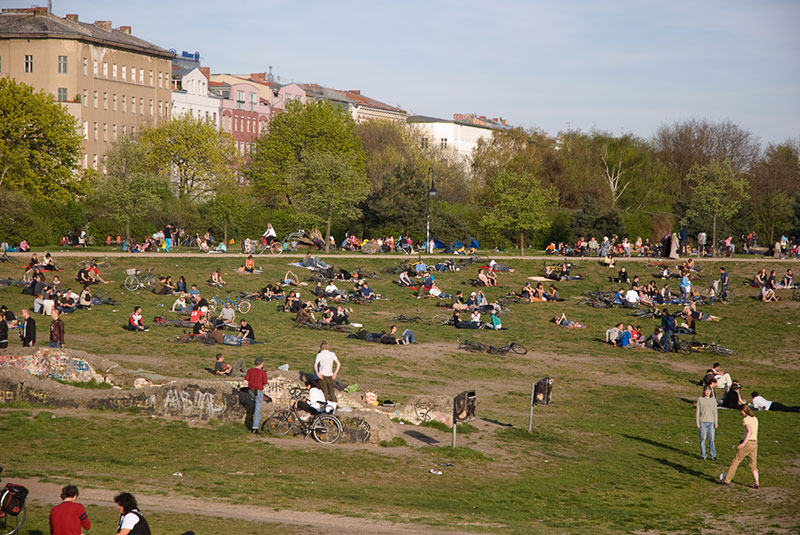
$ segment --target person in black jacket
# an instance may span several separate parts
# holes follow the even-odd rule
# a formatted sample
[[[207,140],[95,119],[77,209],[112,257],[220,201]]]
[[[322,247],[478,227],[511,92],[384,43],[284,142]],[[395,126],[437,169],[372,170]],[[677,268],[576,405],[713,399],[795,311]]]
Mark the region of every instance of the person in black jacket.
[[[23,329],[20,335],[24,347],[33,347],[36,342],[36,324],[34,319],[30,315],[30,309],[23,309],[21,313],[24,319]]]

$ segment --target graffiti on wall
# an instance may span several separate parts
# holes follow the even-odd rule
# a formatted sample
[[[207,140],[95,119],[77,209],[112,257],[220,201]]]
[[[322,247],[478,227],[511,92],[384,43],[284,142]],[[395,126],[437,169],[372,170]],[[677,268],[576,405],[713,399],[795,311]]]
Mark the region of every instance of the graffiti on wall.
[[[59,352],[47,349],[42,349],[31,355],[0,355],[0,368],[9,367],[21,369],[38,377],[74,382],[88,382],[97,376],[87,361],[69,356]]]
[[[172,414],[186,416],[198,417],[202,419],[214,418],[218,418],[226,411],[227,403],[224,396],[212,391],[176,389],[167,389],[164,395],[163,408],[163,414]]]

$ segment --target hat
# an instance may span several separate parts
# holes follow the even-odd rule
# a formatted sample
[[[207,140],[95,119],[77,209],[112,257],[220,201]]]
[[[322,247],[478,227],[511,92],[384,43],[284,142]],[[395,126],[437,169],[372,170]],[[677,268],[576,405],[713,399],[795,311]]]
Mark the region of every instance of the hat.
[[[261,357],[257,357],[254,362],[256,366],[264,362],[264,359]]]

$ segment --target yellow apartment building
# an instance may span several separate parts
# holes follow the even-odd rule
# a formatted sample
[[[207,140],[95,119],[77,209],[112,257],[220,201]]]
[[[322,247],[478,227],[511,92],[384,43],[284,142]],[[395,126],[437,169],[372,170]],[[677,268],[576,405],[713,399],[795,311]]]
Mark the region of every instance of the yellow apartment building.
[[[50,93],[76,118],[83,138],[83,167],[104,170],[103,155],[119,137],[136,132],[146,125],[156,125],[169,119],[171,104],[171,81],[173,53],[132,35],[130,25],[114,29],[110,21],[80,22],[77,15],[55,16],[45,8],[3,9],[0,15],[0,76],[9,77]]]

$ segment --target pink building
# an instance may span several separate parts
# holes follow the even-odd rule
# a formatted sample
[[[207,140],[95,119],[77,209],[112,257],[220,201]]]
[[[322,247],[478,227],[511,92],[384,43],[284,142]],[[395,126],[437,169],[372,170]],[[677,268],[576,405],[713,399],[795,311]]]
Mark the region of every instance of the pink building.
[[[240,154],[247,156],[259,134],[267,128],[270,115],[270,107],[260,99],[259,90],[254,84],[245,82],[232,83],[209,81],[209,91],[221,97],[221,129],[233,136]]]

